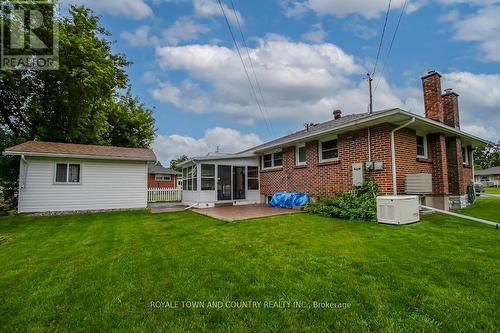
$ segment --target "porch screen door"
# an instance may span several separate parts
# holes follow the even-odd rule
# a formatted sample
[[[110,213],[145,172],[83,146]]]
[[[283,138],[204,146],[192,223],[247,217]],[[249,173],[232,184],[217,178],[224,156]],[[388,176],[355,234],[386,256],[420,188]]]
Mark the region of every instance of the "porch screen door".
[[[246,186],[245,179],[245,167],[235,167],[237,166],[233,167],[233,200],[244,199],[246,198],[245,193]]]
[[[231,200],[231,166],[223,165],[218,165],[218,172],[217,199],[220,200]]]

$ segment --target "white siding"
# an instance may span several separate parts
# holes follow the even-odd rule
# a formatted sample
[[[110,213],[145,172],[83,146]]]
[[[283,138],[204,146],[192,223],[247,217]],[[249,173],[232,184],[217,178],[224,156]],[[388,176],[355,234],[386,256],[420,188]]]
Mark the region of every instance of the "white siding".
[[[133,208],[145,208],[147,204],[147,163],[138,161],[113,161],[109,160],[36,158],[27,158],[28,167],[24,169],[27,173],[20,181],[21,185],[18,209],[20,213],[27,212],[65,211]],[[66,163],[81,163],[81,184],[54,184],[54,167],[57,162]]]

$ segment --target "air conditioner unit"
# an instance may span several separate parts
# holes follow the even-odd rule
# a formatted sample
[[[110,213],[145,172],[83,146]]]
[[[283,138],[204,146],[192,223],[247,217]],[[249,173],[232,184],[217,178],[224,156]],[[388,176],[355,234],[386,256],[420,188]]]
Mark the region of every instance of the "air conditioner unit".
[[[377,219],[379,223],[388,224],[397,224],[395,225],[414,223],[419,221],[419,200],[418,196],[406,195],[401,195],[399,196],[381,196],[377,197]]]

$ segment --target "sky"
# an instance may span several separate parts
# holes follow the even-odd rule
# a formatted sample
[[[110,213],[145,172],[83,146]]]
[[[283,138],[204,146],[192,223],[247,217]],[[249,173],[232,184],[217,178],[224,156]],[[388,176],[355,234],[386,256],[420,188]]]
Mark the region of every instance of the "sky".
[[[417,114],[424,114],[420,77],[431,69],[442,73],[442,89],[451,88],[459,94],[461,129],[467,132],[494,141],[500,140],[500,0],[409,0],[392,0],[380,53],[379,48],[389,0],[263,0],[257,1],[221,0],[222,10],[217,0],[63,0],[64,6],[69,3],[86,5],[100,15],[102,25],[110,31],[114,52],[124,53],[133,64],[127,68],[134,94],[153,111],[156,121],[157,135],[152,146],[159,160],[166,162],[183,154],[194,156],[216,151],[233,153],[301,129],[307,123],[331,120],[333,109],[341,109],[344,114],[367,112],[369,98],[366,73],[373,73],[374,110],[398,107]],[[231,30],[240,48],[236,48],[231,35]]]

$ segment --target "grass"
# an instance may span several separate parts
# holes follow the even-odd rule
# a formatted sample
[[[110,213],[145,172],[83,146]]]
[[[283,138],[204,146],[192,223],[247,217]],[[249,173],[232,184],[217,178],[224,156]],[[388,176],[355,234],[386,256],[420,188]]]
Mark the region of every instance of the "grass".
[[[485,192],[489,194],[500,194],[500,188],[490,187],[489,187],[485,189]]]
[[[303,214],[289,215],[231,223],[226,223],[190,212],[151,214],[145,211],[41,217],[18,216],[0,218],[0,234],[8,240],[0,245],[0,331],[196,331],[374,331],[403,332],[496,331],[500,326],[498,313],[500,264],[500,231],[490,226],[442,215],[425,216],[422,223],[399,227],[332,219]],[[303,307],[267,308],[260,302],[260,308],[232,308],[233,303],[217,308],[181,307],[151,308],[151,301],[257,301],[279,301],[302,302]],[[481,198],[477,205],[463,212],[499,221],[500,199]],[[314,308],[314,301],[348,304],[338,308]]]

